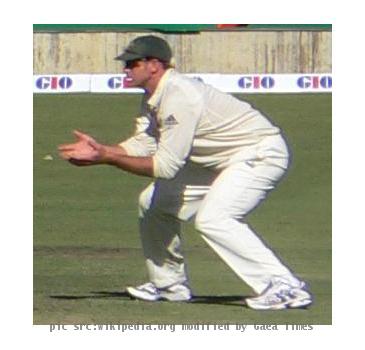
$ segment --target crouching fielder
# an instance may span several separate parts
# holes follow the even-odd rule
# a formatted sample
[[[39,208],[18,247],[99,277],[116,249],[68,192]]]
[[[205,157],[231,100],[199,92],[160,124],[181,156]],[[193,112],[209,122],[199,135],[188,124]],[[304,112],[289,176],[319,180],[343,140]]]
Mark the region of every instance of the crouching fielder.
[[[140,233],[150,281],[140,286],[127,288],[127,292],[135,298],[151,301],[189,301],[192,297],[181,247],[181,222],[194,218],[196,228],[208,244],[242,280],[250,286],[257,295],[246,299],[246,306],[260,310],[273,310],[304,307],[312,303],[312,299],[303,282],[296,277],[261,240],[245,221],[245,216],[259,204],[282,177],[288,166],[289,156],[288,149],[279,129],[250,105],[201,82],[181,75],[170,66],[171,50],[167,42],[157,37],[149,35],[140,37],[132,41],[122,54],[115,59],[125,62],[124,70],[129,86],[143,88],[145,92],[135,134],[120,144],[113,146],[102,145],[88,135],[76,131],[77,143],[59,146],[61,157],[78,166],[101,164],[113,165],[135,174],[153,177],[154,181],[142,193],[139,200]]]

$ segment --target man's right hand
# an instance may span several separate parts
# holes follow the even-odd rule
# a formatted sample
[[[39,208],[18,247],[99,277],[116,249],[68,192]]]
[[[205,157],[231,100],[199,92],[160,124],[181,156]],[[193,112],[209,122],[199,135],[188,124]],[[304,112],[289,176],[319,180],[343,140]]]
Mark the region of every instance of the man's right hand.
[[[105,151],[103,146],[95,141],[95,139],[90,136],[79,131],[75,130],[74,133],[77,139],[77,142],[71,144],[67,144],[61,145],[58,148],[61,158],[67,160],[74,165],[83,166],[99,164],[103,163],[103,158]]]

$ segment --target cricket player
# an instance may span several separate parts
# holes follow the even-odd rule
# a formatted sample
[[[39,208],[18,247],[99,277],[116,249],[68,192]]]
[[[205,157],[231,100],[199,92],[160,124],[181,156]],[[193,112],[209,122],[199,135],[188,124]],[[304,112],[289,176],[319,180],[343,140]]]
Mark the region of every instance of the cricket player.
[[[127,291],[132,297],[148,301],[189,301],[192,297],[181,245],[181,222],[194,219],[195,227],[206,242],[241,279],[252,288],[256,295],[245,299],[247,307],[259,310],[274,310],[306,307],[312,303],[312,296],[306,289],[305,283],[293,274],[263,242],[258,235],[245,221],[247,214],[260,204],[286,172],[289,160],[289,152],[280,130],[252,106],[199,81],[183,76],[171,67],[172,52],[167,42],[159,37],[149,35],[135,38],[117,59],[124,62],[124,70],[129,86],[143,88],[145,92],[140,115],[136,120],[136,130],[133,136],[117,145],[106,145],[99,143],[89,135],[76,131],[77,142],[60,146],[59,151],[62,158],[77,166],[87,166],[101,164],[111,165],[134,174],[151,177],[153,181],[141,194],[139,200],[140,233],[149,279],[148,283],[135,287],[127,287]]]

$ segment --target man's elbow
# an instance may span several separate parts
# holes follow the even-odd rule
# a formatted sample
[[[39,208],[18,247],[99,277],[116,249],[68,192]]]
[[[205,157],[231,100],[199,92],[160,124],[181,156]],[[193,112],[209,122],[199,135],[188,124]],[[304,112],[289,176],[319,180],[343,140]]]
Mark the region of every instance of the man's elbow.
[[[169,180],[174,178],[180,169],[184,166],[184,162],[174,163],[169,163],[158,161],[154,158],[153,167],[154,177],[157,178],[165,179]]]

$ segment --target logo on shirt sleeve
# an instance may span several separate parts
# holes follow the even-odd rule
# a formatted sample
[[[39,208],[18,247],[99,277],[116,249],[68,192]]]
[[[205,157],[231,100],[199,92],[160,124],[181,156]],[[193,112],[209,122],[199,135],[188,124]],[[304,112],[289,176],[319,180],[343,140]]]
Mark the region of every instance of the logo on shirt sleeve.
[[[163,121],[163,125],[169,127],[171,127],[178,124],[178,122],[172,114],[170,115]]]

